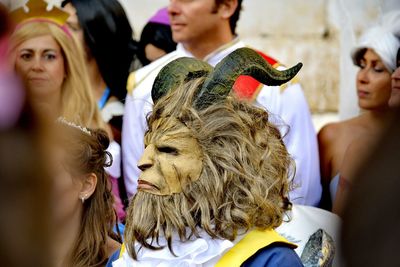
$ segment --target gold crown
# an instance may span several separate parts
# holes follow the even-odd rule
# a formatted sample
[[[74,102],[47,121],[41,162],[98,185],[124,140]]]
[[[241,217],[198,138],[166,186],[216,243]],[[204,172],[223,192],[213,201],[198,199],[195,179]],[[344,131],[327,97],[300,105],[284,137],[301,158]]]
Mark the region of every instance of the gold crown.
[[[66,23],[66,21],[69,16],[69,14],[54,6],[51,10],[47,10],[49,4],[43,0],[30,0],[25,6],[30,10],[26,11],[24,7],[19,8],[15,10],[10,13],[12,20],[17,24],[23,23],[23,22],[31,20],[48,20],[62,26]]]

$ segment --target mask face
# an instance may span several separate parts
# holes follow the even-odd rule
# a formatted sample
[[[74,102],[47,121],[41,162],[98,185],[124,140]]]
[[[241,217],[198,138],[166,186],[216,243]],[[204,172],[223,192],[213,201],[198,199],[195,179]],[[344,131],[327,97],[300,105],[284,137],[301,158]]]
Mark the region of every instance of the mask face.
[[[138,164],[142,172],[138,181],[138,189],[147,192],[158,195],[170,195],[181,192],[185,185],[200,178],[202,169],[203,161],[202,151],[197,141],[192,135],[190,130],[178,120],[169,118],[160,120],[155,122],[145,137],[145,144],[146,148]]]

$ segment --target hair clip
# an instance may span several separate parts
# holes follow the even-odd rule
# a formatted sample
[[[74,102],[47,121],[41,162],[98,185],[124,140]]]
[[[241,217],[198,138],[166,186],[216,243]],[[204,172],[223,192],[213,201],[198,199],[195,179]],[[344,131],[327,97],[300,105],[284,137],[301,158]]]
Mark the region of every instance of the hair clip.
[[[72,127],[77,129],[91,136],[91,132],[86,128],[69,121],[67,121],[64,117],[60,117],[58,118],[57,118],[56,122]]]

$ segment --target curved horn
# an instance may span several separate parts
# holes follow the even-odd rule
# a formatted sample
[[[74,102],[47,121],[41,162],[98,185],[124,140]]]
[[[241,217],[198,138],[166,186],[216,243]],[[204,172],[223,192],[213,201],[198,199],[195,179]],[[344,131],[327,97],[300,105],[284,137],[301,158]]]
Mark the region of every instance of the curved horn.
[[[237,78],[241,75],[247,75],[251,76],[263,84],[271,86],[278,86],[291,80],[298,72],[302,68],[302,63],[299,63],[293,67],[283,71],[280,71],[274,68],[260,55],[255,51],[249,48],[239,48],[226,57],[216,66],[214,71],[209,75],[199,93],[194,106],[198,109],[203,109],[220,100],[225,98],[230,92]]]
[[[152,94],[153,103],[155,103],[163,96],[169,91],[175,89],[179,86],[185,81],[201,77],[206,76],[212,71],[212,67],[208,63],[193,58],[184,57],[173,60],[162,68],[155,79],[152,89],[151,96]]]

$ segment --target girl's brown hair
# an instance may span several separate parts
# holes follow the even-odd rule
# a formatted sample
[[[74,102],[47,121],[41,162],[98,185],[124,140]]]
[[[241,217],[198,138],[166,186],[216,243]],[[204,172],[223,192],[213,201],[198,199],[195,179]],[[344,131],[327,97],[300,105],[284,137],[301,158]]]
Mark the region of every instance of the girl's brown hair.
[[[109,147],[109,139],[106,132],[100,129],[88,129],[88,133],[76,127],[58,123],[60,131],[59,143],[66,152],[68,158],[64,165],[72,175],[77,177],[81,177],[86,174],[93,173],[97,176],[97,182],[95,190],[91,196],[84,201],[81,228],[74,247],[71,254],[70,263],[71,266],[102,266],[107,262],[108,258],[106,247],[106,243],[109,237],[114,239],[120,241],[118,237],[112,232],[112,227],[116,220],[116,215],[113,206],[113,197],[109,180],[105,171],[104,167],[110,166],[112,159],[111,154],[105,150]]]
[[[61,100],[61,114],[57,114],[62,116],[73,122],[88,127],[99,128],[104,128],[104,123],[102,120],[101,115],[93,95],[92,88],[90,84],[89,77],[84,61],[84,55],[81,47],[73,36],[67,35],[59,26],[43,22],[29,22],[18,27],[11,37],[11,53],[15,53],[16,48],[24,42],[35,37],[47,35],[51,35],[59,45],[63,53],[65,64],[66,77],[62,85]]]

